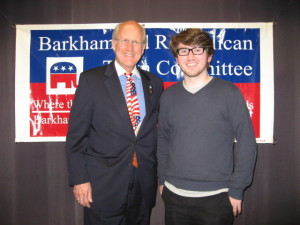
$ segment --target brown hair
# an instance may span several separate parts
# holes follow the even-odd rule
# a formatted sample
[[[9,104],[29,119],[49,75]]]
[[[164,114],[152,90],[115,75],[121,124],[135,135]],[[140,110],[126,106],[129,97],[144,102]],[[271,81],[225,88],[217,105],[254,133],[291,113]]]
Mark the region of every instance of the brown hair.
[[[206,48],[208,55],[212,55],[214,53],[213,42],[208,33],[198,28],[190,28],[181,32],[175,36],[171,37],[170,46],[171,51],[175,58],[177,58],[177,51],[179,43],[186,45],[195,45]]]

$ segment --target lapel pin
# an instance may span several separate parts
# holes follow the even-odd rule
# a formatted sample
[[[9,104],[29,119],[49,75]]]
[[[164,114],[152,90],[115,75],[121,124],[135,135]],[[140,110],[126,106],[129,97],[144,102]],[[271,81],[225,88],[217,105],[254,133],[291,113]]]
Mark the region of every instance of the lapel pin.
[[[151,85],[149,87],[149,93],[152,94],[153,93],[153,89]]]

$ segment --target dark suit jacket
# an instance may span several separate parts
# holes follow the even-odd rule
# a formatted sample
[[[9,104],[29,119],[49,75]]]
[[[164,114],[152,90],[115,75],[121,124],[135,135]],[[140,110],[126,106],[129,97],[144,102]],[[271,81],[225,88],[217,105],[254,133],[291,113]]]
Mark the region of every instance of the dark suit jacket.
[[[92,208],[103,210],[113,210],[118,208],[125,201],[128,190],[128,186],[130,175],[130,167],[133,157],[134,152],[136,152],[139,165],[139,179],[143,196],[147,205],[152,208],[155,203],[157,184],[156,166],[157,168],[156,153],[157,131],[157,122],[159,99],[163,89],[161,79],[151,73],[138,69],[141,75],[144,91],[145,98],[146,114],[137,137],[134,133],[129,116],[124,95],[122,91],[120,82],[113,62],[108,65],[96,68],[86,71],[81,74],[78,87],[76,91],[70,115],[69,127],[67,136],[66,145],[67,160],[69,177],[69,184],[73,185],[87,182],[91,182],[93,199]]]

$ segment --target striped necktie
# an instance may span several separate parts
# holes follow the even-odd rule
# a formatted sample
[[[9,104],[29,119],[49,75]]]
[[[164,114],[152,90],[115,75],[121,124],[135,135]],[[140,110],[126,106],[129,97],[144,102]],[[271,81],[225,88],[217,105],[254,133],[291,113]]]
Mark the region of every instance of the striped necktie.
[[[137,135],[139,128],[141,120],[140,114],[140,110],[138,100],[137,92],[135,83],[132,77],[132,73],[127,73],[123,74],[127,77],[126,86],[126,101],[129,114],[130,118],[133,128],[135,135]],[[136,167],[138,167],[137,159],[136,157],[136,153],[134,153],[134,156],[132,164]]]

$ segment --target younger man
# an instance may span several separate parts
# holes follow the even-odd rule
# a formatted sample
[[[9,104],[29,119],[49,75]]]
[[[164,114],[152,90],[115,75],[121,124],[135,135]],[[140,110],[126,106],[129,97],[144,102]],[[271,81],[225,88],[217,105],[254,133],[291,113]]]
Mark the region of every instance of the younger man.
[[[256,143],[249,113],[243,97],[238,88],[230,82],[214,77],[209,76],[208,71],[214,50],[212,40],[207,33],[199,29],[187,29],[171,39],[170,48],[184,74],[184,80],[170,87],[162,94],[160,106],[158,138],[158,172],[160,188],[165,205],[165,213],[166,225],[206,224],[213,225],[228,225],[233,223],[233,218],[241,212],[243,192],[251,183],[256,157]],[[233,157],[234,140],[236,149]]]

